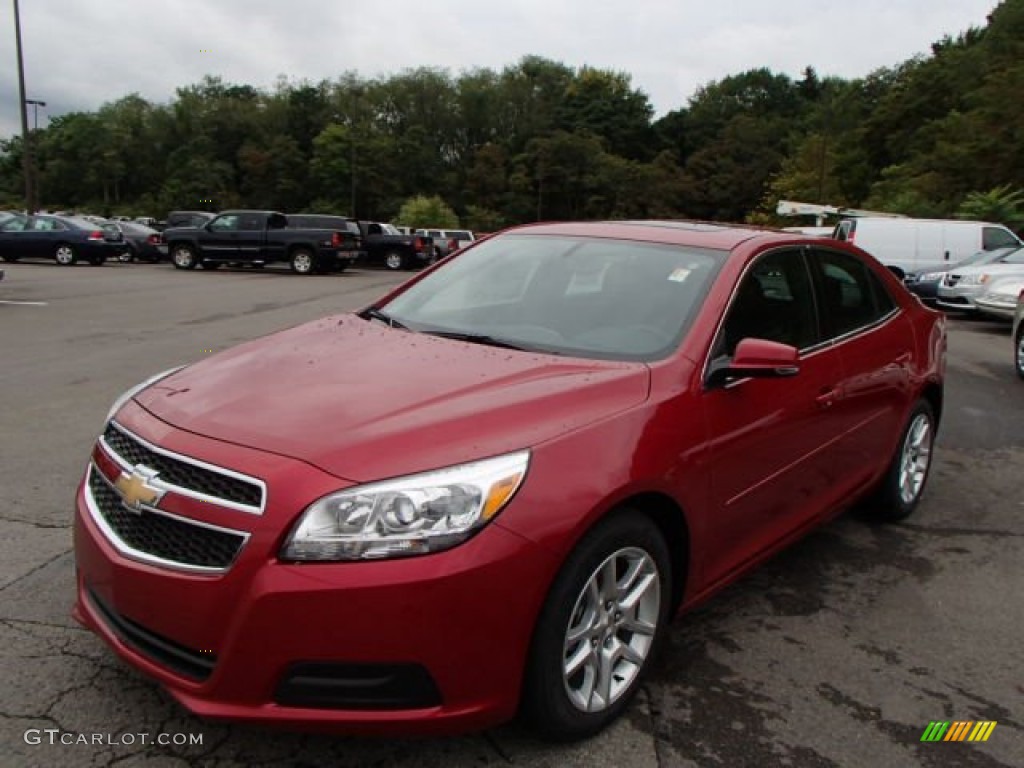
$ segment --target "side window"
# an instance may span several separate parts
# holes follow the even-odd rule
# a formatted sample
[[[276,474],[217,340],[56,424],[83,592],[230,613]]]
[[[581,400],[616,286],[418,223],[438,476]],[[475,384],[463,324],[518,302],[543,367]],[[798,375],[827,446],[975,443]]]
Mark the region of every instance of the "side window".
[[[239,229],[239,216],[230,214],[214,218],[210,224],[210,230],[217,232],[235,231]]]
[[[812,346],[820,340],[817,324],[811,283],[803,253],[799,250],[786,250],[769,253],[758,258],[743,276],[727,314],[716,354],[734,355],[736,346],[743,338],[760,338],[787,344],[802,349]]]
[[[263,223],[260,216],[257,214],[243,214],[238,217],[238,230],[261,230],[263,227]]]
[[[33,222],[30,228],[33,231],[42,232],[59,231],[64,228],[56,221],[51,219],[37,218]]]
[[[30,220],[28,218],[18,217],[6,222],[0,227],[0,231],[9,232],[25,231]]]
[[[888,314],[895,308],[894,302],[882,283],[860,259],[849,254],[830,251],[815,250],[812,254],[822,314],[828,336],[837,337],[871,324]]]
[[[983,250],[989,251],[1007,247],[1015,247],[1020,245],[1019,240],[1008,230],[998,227],[983,227]]]

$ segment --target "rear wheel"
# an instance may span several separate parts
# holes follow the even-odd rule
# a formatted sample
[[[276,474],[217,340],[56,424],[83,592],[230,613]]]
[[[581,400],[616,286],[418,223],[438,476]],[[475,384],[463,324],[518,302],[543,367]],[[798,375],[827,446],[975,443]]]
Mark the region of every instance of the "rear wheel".
[[[189,270],[195,268],[197,261],[195,253],[191,247],[187,245],[179,244],[172,247],[171,252],[171,256],[172,262],[176,268]]]
[[[77,260],[77,256],[73,247],[68,244],[59,244],[54,251],[54,257],[57,264],[63,266],[69,266],[75,264]]]
[[[901,437],[899,445],[886,473],[867,505],[867,512],[877,519],[885,521],[898,521],[906,518],[916,509],[924,490],[931,466],[932,452],[936,429],[935,415],[930,404],[924,399],[918,401],[912,410]]]
[[[539,618],[532,643],[523,688],[523,711],[542,735],[558,740],[583,738],[599,731],[621,714],[635,694],[665,634],[671,600],[671,560],[665,540],[652,520],[635,510],[624,509],[597,524],[572,551],[555,580]]]
[[[391,251],[386,254],[384,258],[384,263],[387,268],[394,271],[403,270],[407,268],[407,260],[404,254],[396,251]]]
[[[290,259],[290,265],[293,272],[297,274],[307,275],[315,272],[316,261],[312,252],[307,249],[302,248],[292,251]]]

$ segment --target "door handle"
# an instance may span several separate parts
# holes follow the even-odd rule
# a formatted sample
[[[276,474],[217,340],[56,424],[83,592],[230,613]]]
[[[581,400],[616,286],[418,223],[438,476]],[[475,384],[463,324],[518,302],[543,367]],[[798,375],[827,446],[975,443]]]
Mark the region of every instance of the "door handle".
[[[816,396],[815,401],[819,408],[825,409],[829,408],[837,402],[842,397],[839,389],[835,387],[829,387],[824,389]]]

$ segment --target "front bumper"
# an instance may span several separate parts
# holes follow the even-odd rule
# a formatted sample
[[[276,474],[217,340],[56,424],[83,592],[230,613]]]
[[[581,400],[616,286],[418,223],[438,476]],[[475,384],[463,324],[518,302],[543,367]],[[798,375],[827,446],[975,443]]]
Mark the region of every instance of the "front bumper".
[[[975,305],[978,311],[988,316],[994,317],[999,319],[1012,321],[1015,315],[1017,303],[1015,297],[1011,300],[1004,301],[1000,300],[994,300],[990,298],[980,297],[975,301]]]
[[[977,311],[975,300],[982,291],[983,286],[979,285],[965,286],[961,284],[951,287],[941,284],[938,288],[936,303],[940,308],[969,312]]]
[[[93,495],[86,480],[79,486],[74,530],[77,576],[76,619],[103,638],[122,659],[162,684],[186,709],[203,717],[290,725],[295,728],[366,733],[454,733],[483,728],[511,718],[517,710],[520,684],[535,617],[556,564],[537,546],[494,523],[455,549],[433,555],[384,561],[290,564],[275,558],[291,522],[304,506],[323,493],[321,472],[296,462],[270,471],[267,508],[262,516],[241,516],[251,535],[235,560],[224,573],[183,572],[133,558],[113,544],[96,521]],[[283,471],[310,497],[283,515],[277,505],[293,502],[294,493],[279,486]],[[222,523],[233,511],[210,509],[208,522]],[[186,505],[168,493],[165,504],[181,514]],[[89,471],[108,471],[101,455]],[[146,419],[139,417],[129,426],[137,432]],[[170,431],[165,424],[146,437]]]

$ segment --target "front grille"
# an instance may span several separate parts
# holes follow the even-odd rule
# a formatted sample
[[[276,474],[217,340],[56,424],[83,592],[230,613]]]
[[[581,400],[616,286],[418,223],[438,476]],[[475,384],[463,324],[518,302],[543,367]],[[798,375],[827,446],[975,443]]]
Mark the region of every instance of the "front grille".
[[[102,437],[109,448],[121,457],[123,461],[132,466],[142,464],[158,472],[162,481],[208,496],[260,509],[263,501],[263,490],[258,484],[234,477],[156,452],[109,422]]]
[[[945,283],[946,287],[953,287],[957,285],[961,279],[961,275],[955,275],[951,274],[946,276]]]
[[[216,663],[216,656],[211,653],[203,653],[190,649],[149,630],[141,625],[119,614],[101,600],[92,589],[88,589],[89,598],[110,629],[127,645],[146,657],[186,678],[199,682],[205,681],[212,673]]]
[[[146,510],[137,513],[125,507],[118,492],[111,486],[96,468],[92,467],[89,473],[89,489],[102,519],[117,538],[128,548],[147,557],[142,559],[156,559],[171,565],[180,565],[194,568],[223,570],[230,566],[246,541],[246,535],[210,528],[178,518]]]
[[[275,688],[274,703],[290,707],[362,710],[385,710],[416,709],[439,706],[442,702],[441,694],[429,672],[419,664],[368,664],[308,662],[291,664]]]

